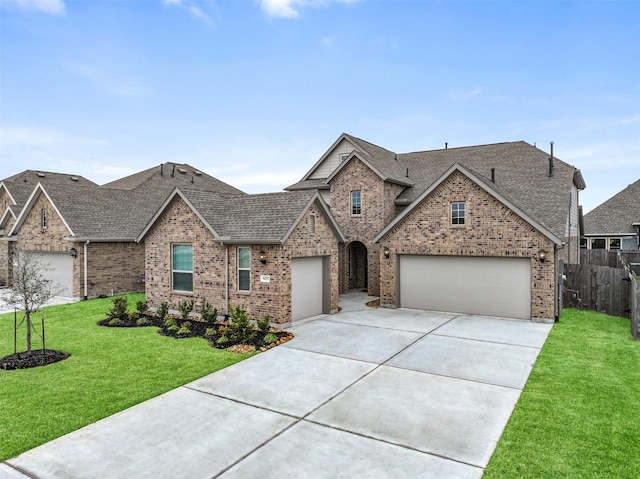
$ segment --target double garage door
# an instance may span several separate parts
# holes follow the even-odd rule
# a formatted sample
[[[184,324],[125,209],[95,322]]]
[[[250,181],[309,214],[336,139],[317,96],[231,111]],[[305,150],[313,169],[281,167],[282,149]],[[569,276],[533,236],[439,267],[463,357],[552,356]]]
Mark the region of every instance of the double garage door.
[[[292,259],[292,320],[294,321],[318,315],[323,314],[324,310],[324,295],[328,288],[325,288],[324,261],[324,257],[305,257]]]
[[[455,312],[512,318],[531,319],[531,283],[530,258],[439,256],[401,255],[399,264],[400,292],[400,307]]]

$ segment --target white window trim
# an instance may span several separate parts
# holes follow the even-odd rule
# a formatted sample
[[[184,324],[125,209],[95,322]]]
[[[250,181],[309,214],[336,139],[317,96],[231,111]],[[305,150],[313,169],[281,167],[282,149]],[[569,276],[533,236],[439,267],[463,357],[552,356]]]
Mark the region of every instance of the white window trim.
[[[355,217],[359,217],[362,216],[362,209],[363,211],[362,202],[363,204],[362,197],[362,190],[351,190],[350,195],[350,210],[351,216]],[[360,212],[358,213],[354,213],[354,193],[359,193],[359,208]]]
[[[449,209],[449,218],[450,226],[455,227],[465,227],[467,224],[467,214],[466,201],[451,201]],[[453,219],[454,221],[454,205],[458,205],[463,204],[464,210],[463,223],[454,224]]]
[[[194,276],[193,265],[193,243],[178,242],[176,243],[171,243],[171,290],[175,292],[188,294],[189,293],[193,293],[193,280]],[[191,246],[192,260],[192,268],[190,271],[184,270],[180,270],[174,269],[174,245],[184,245]],[[187,273],[191,274],[192,278],[192,287],[190,291],[186,290],[176,290],[174,283],[174,273]]]
[[[236,251],[237,257],[237,291],[242,292],[251,292],[251,246],[238,246]],[[240,249],[247,249],[249,252],[249,268],[240,268]],[[240,271],[249,271],[249,289],[240,289]]]

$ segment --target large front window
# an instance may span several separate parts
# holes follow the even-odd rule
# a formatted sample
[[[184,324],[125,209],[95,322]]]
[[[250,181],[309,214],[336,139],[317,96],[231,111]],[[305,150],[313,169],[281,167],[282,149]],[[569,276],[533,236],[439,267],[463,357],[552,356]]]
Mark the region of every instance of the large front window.
[[[250,291],[250,271],[251,249],[248,247],[238,247],[238,291]]]
[[[191,292],[193,291],[193,249],[192,244],[172,244],[172,268],[173,290]]]
[[[359,191],[352,191],[351,194],[351,214],[355,216],[360,215],[361,215],[362,212],[361,191],[357,190]]]

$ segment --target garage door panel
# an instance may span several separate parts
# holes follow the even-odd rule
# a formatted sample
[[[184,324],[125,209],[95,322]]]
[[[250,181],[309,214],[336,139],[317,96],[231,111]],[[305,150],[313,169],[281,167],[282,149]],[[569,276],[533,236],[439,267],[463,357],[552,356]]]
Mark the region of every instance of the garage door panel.
[[[404,255],[400,257],[400,303],[402,307],[507,317],[530,319],[531,280],[530,275],[530,260],[526,258],[434,256]]]
[[[71,298],[73,295],[72,287],[73,281],[73,258],[67,253],[43,253],[41,261],[48,271],[43,271],[43,277],[52,282],[52,286],[57,294],[59,296]]]
[[[307,258],[296,258],[292,260],[292,320],[297,320],[318,315],[323,313],[323,257],[309,257]]]

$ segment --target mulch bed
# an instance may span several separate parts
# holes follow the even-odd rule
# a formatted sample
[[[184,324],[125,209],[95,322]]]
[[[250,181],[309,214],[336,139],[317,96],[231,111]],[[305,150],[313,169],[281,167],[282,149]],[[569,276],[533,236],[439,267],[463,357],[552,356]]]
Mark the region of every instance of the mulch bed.
[[[200,337],[208,341],[211,346],[218,349],[225,349],[232,352],[244,353],[258,350],[265,351],[292,339],[293,339],[293,334],[287,331],[271,327],[269,333],[264,333],[256,328],[254,338],[249,341],[239,342],[230,340],[224,343],[218,343],[218,339],[222,336],[219,334],[212,336],[206,336],[207,329],[214,328],[218,331],[221,326],[228,327],[228,322],[217,321],[211,324],[192,317],[187,320],[180,317],[175,317],[178,325],[180,325],[186,321],[190,323],[188,327],[189,332],[185,334],[179,334],[175,331],[167,329],[163,320],[153,315],[144,315],[149,324],[139,325],[134,322],[123,322],[119,324],[110,324],[109,318],[102,320],[97,323],[99,326],[112,327],[142,327],[153,326],[158,328],[158,334],[176,339]],[[270,333],[276,337],[276,341],[270,342],[265,341],[265,336]]]
[[[46,349],[44,350],[36,350],[29,353],[27,352],[21,352],[6,356],[0,360],[0,369],[8,370],[25,369],[43,366],[64,360],[70,356],[70,354],[55,350]]]

